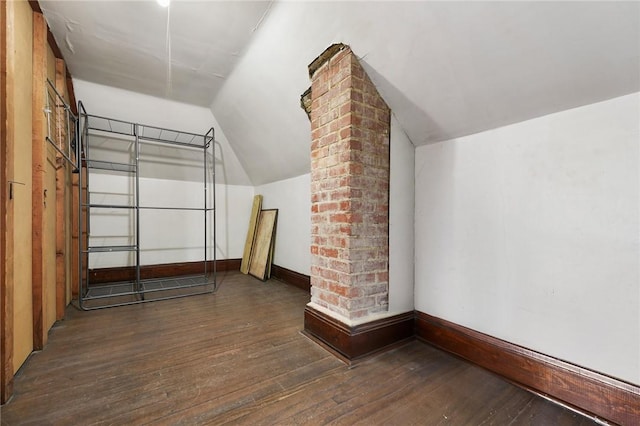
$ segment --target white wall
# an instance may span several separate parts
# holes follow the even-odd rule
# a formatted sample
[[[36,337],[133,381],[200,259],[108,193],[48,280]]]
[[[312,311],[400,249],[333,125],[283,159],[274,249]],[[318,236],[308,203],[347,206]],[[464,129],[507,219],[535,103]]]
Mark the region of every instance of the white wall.
[[[494,336],[640,385],[639,162],[639,134],[640,94],[636,93],[493,130],[416,149],[416,266],[415,309]]]
[[[203,134],[213,125],[216,130],[215,144],[217,259],[241,258],[254,189],[209,109],[161,99],[74,79],[75,92],[78,99],[83,101],[88,113],[132,122]],[[200,208],[204,206],[203,175],[203,155],[201,150],[185,149],[141,143],[140,192],[140,205],[167,207],[183,206]],[[152,211],[142,210],[141,215],[141,265],[203,260],[204,232],[204,215],[200,212]],[[91,225],[92,244],[101,245],[134,244],[129,236],[135,233],[133,212],[126,210],[100,210],[93,208]],[[132,204],[133,179],[121,173],[91,171],[90,184],[93,203]],[[130,142],[112,138],[91,138],[100,148],[94,148],[89,156],[96,159],[107,157],[127,162],[133,156]],[[132,253],[96,253],[90,256],[90,268],[134,265]],[[212,245],[212,232],[208,232],[209,244]],[[211,197],[209,207],[214,206]],[[206,226],[211,231],[211,222]],[[209,187],[212,180],[209,175]]]
[[[311,227],[310,216],[311,208],[310,185],[310,174],[305,174],[297,177],[255,187],[255,193],[263,195],[263,209],[278,208],[274,264],[281,266],[306,275],[310,275],[310,235]]]
[[[216,209],[217,255],[219,259],[237,259],[242,258],[254,195],[254,186],[224,185],[216,185]]]
[[[143,209],[140,213],[140,240],[142,265],[196,261],[202,260],[204,256],[204,239],[205,233],[204,214],[198,211],[152,210]],[[216,258],[221,259],[241,259],[254,190],[252,186],[216,185]],[[147,178],[140,178],[140,205],[146,207],[181,207],[202,208],[204,197],[203,186],[201,182]],[[135,218],[133,210],[92,208],[90,246],[135,244]],[[92,191],[91,202],[97,204],[132,205],[133,177],[114,174],[91,174],[91,185]],[[129,266],[135,265],[135,255],[129,251],[128,252],[96,253],[90,256],[90,268]],[[213,236],[211,214],[207,223],[208,247],[207,258],[212,259]]]
[[[390,140],[390,193],[389,228],[389,313],[393,314],[406,312],[414,310],[414,166],[415,148],[392,114]]]

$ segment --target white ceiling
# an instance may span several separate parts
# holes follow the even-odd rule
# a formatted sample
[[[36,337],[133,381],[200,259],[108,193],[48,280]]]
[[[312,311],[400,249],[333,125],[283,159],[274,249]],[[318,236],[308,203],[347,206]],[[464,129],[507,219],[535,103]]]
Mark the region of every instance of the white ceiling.
[[[40,5],[73,76],[88,81],[207,107],[244,52],[247,45],[272,3],[265,1],[203,2],[173,2],[169,8],[164,8],[154,1],[41,1]]]
[[[418,145],[455,138],[640,90],[640,2],[631,2],[253,2],[175,2],[166,10],[153,2],[71,2],[41,1],[41,6],[73,75],[90,81],[199,105],[209,105],[254,185],[300,175],[309,171],[309,121],[299,106],[299,95],[310,85],[306,66],[333,42],[350,44],[412,142]],[[167,12],[170,20],[171,80],[168,79]]]

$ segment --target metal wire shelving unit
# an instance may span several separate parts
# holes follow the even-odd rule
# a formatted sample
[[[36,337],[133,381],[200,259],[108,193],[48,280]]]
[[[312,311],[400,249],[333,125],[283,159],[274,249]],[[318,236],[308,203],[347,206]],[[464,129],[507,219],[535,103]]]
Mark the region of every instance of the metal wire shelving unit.
[[[111,118],[88,114],[83,104],[78,102],[78,166],[79,170],[78,199],[78,226],[80,238],[78,307],[88,310],[139,303],[213,292],[216,288],[215,181],[215,154],[214,129],[210,128],[204,135],[139,124]],[[147,265],[141,265],[141,253],[144,249],[144,238],[141,234],[141,215],[142,211],[175,211],[201,215],[204,232],[202,258],[195,262],[190,262],[186,275],[169,275],[165,273],[151,277],[144,276]],[[170,146],[182,151],[202,151],[202,177],[203,207],[141,205],[141,150],[144,145]],[[133,182],[124,202],[97,202],[92,198],[91,176],[95,173],[127,176]],[[120,212],[133,223],[125,229],[113,229],[114,234],[111,239],[119,242],[111,244],[103,243],[110,238],[92,236],[91,225],[97,212]],[[113,280],[96,280],[96,271],[89,269],[91,256],[118,253],[131,256],[127,264],[117,268],[108,268],[118,270]],[[116,158],[104,158],[104,147],[117,153]],[[192,220],[174,224],[185,227],[194,226]]]

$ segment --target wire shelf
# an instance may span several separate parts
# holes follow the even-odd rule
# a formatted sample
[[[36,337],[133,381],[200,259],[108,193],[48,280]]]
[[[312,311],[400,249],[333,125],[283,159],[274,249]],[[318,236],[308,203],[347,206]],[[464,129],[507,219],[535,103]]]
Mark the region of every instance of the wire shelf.
[[[133,245],[121,245],[115,246],[92,246],[88,247],[88,250],[82,252],[85,253],[94,253],[103,252],[101,253],[110,252],[137,251],[137,246]]]
[[[94,115],[87,114],[86,117],[88,130],[98,131],[134,137],[137,135],[141,141],[147,141],[191,147],[204,148],[208,148],[213,140],[213,136],[208,134],[200,134],[140,124]]]
[[[215,287],[215,279],[202,275],[191,275],[156,279],[141,280],[138,285],[133,281],[107,283],[91,286],[87,291],[82,300],[82,309],[91,310],[163,300],[189,296],[214,293]]]
[[[96,169],[113,171],[126,172],[130,172],[132,173],[136,171],[136,165],[134,164],[122,163],[106,161],[86,159],[86,167],[92,169]]]
[[[214,129],[210,128],[205,135],[139,124],[122,120],[87,114],[83,104],[79,102],[78,132],[79,136],[78,153],[80,158],[78,180],[78,228],[83,230],[85,249],[79,251],[79,261],[80,287],[78,305],[80,309],[96,309],[213,292],[216,287],[215,248],[213,252],[213,259],[209,259],[209,250],[215,247],[215,162],[210,160],[215,157]],[[175,276],[166,278],[141,280],[141,254],[142,248],[140,230],[141,212],[151,210],[164,211],[169,210],[202,212],[203,234],[204,240],[202,258],[204,275]],[[150,145],[161,144],[176,145],[180,148],[201,149],[203,176],[202,181],[203,207],[196,207],[192,205],[158,206],[141,205],[140,193],[141,149],[142,141]],[[105,284],[93,284],[88,269],[92,253],[130,252],[127,258],[135,269],[135,275],[127,275],[130,280]],[[104,227],[104,214],[113,214],[119,218],[128,218],[125,228],[129,230],[126,241],[117,241],[128,245],[87,245],[92,238],[91,225],[93,208],[103,213],[95,213],[102,221],[95,222]],[[89,173],[91,169],[110,172],[123,172],[131,174],[125,194],[131,197],[128,203],[113,197],[99,197],[99,203],[89,201],[93,191],[89,181],[101,175],[111,175],[103,172]],[[133,214],[108,212],[107,209],[132,210]],[[114,225],[103,238],[113,237],[112,232],[117,231]],[[213,200],[213,209],[207,203],[207,198],[210,193]],[[170,164],[179,164],[183,156],[179,155]],[[213,266],[209,271],[207,263],[213,261]],[[213,227],[209,224],[213,210]],[[213,185],[209,193],[208,185]],[[209,231],[213,237],[211,244]]]

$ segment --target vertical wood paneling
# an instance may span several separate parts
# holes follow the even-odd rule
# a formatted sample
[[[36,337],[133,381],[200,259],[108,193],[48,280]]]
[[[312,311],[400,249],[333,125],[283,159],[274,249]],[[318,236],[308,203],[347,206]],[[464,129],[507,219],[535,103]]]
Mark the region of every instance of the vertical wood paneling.
[[[78,219],[79,221],[78,208],[79,199],[78,197],[79,191],[78,187],[79,183],[79,174],[77,173],[72,175],[72,202],[71,210],[72,208],[71,235],[71,250],[73,254],[71,261],[71,293],[74,298],[78,296],[79,280],[79,259],[78,254],[80,249],[79,244],[79,238]]]
[[[72,193],[73,189],[72,182],[73,172],[70,166],[68,167],[66,172],[65,189],[65,210],[66,214],[65,219],[65,272],[65,304],[68,305],[72,300],[72,260],[74,256],[72,248],[72,234],[73,206],[72,201],[73,197]]]
[[[10,270],[8,277],[13,293],[13,373],[17,371],[33,350],[32,269],[32,103],[32,75],[33,15],[28,3],[21,1],[11,2],[12,14],[7,26],[13,40],[12,58],[10,62],[12,83],[10,93],[12,116],[11,124],[13,137],[10,146],[10,152],[7,160],[12,166],[7,179],[20,182],[13,185],[13,197],[8,207],[8,215],[11,220],[9,226],[12,233],[6,244],[11,255],[8,266]]]
[[[0,7],[0,91],[3,95],[0,99],[0,329],[0,403],[5,403],[13,392],[13,281],[12,277],[13,265],[13,250],[8,250],[8,246],[13,240],[13,217],[12,210],[7,208],[8,200],[8,177],[13,175],[13,140],[14,136],[13,117],[13,96],[14,92],[13,79],[13,56],[10,52],[14,50],[13,25],[13,2],[1,2]]]
[[[82,215],[82,228],[77,230],[77,234],[78,251],[74,253],[84,252],[88,246],[88,211],[86,207],[82,207],[81,212],[78,209],[79,198],[78,197],[78,192],[82,191],[82,200],[88,200],[88,189],[87,184],[88,172],[86,167],[81,169],[80,173],[82,173],[82,187],[77,189],[78,181],[74,180],[76,187],[76,191],[74,191],[74,200],[76,204],[74,206],[74,223],[78,229],[78,215]],[[74,287],[78,292],[80,281],[87,280],[88,253],[82,253],[82,261],[83,265],[82,272],[79,271],[78,264],[76,264],[76,271],[78,275],[78,279],[77,286]]]
[[[43,334],[46,335],[57,319],[57,287],[56,283],[57,273],[56,238],[56,224],[57,204],[56,189],[57,161],[56,157],[57,151],[50,143],[45,142],[46,158],[46,164],[44,178],[44,219],[43,230],[44,234],[43,243],[43,321]],[[46,345],[46,337],[44,341]]]
[[[47,327],[44,323],[43,300],[43,260],[48,259],[52,263],[50,281],[53,285],[49,292],[49,325],[54,321],[58,312],[57,301],[55,254],[56,194],[55,169],[48,182],[52,216],[49,222],[49,231],[53,230],[51,251],[43,246],[43,233],[44,169],[46,165],[45,123],[43,109],[45,102],[45,78],[48,64],[54,67],[48,71],[55,78],[55,60],[46,58],[60,52],[57,46],[46,47],[54,39],[47,31],[46,23],[39,11],[38,2],[14,1],[2,1],[0,6],[1,24],[0,33],[1,61],[0,148],[0,342],[0,400],[5,403],[12,393],[13,374],[20,368],[34,347],[41,348],[46,340]],[[64,195],[71,204],[70,190]],[[70,79],[66,72],[61,78]],[[9,181],[16,181],[10,189]],[[70,178],[66,178],[70,189]],[[70,237],[67,244],[71,248]]]
[[[56,319],[59,320],[63,318],[67,300],[66,295],[67,291],[66,262],[66,219],[67,215],[65,199],[65,195],[67,172],[66,162],[60,153],[56,153],[56,219],[56,236],[55,240],[56,250]],[[55,84],[57,91],[61,94],[65,94],[65,66],[64,61],[60,59],[56,59],[55,64]],[[56,111],[60,116],[57,122],[56,137],[58,141],[65,141],[67,137],[67,130],[64,121],[65,117],[62,109]]]
[[[67,305],[73,300],[73,282],[74,260],[76,251],[73,250],[73,226],[75,209],[73,204],[74,190],[73,181],[77,176],[71,166],[67,166],[65,178],[65,246],[66,253],[65,260],[65,282],[66,280],[65,300]],[[77,116],[77,109],[75,106],[75,98],[72,78],[65,63],[64,70],[64,96],[72,111]],[[70,129],[71,132],[76,133],[76,129]],[[64,59],[61,59],[64,64]]]
[[[44,198],[43,229],[44,233],[43,242],[43,315],[44,320],[43,333],[48,335],[48,330],[52,327],[57,318],[57,287],[56,283],[57,273],[57,248],[56,244],[57,212],[57,187],[56,183],[58,166],[57,161],[58,151],[45,139],[46,165],[44,173],[44,189],[43,194]],[[49,104],[47,87],[45,84],[45,104],[52,110],[46,113],[44,123],[44,134],[48,135],[50,125],[52,134],[56,138],[56,108]],[[56,77],[56,56],[48,41],[46,47],[46,78],[55,85]],[[49,38],[49,33],[47,28],[47,41]]]
[[[33,311],[33,346],[36,351],[42,349],[46,343],[47,335],[44,323],[44,306],[43,302],[44,294],[44,199],[46,159],[45,138],[44,130],[45,118],[43,110],[45,103],[46,62],[46,44],[47,30],[46,23],[42,14],[33,12],[33,72],[32,89],[33,93],[32,118],[32,214],[33,221],[32,226],[33,243],[32,250],[32,289]]]

